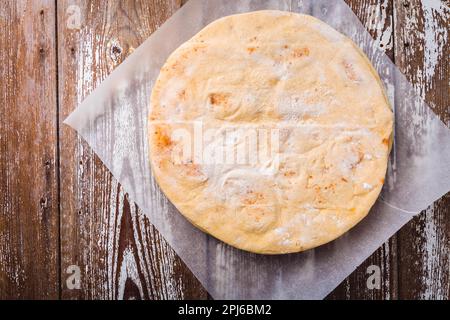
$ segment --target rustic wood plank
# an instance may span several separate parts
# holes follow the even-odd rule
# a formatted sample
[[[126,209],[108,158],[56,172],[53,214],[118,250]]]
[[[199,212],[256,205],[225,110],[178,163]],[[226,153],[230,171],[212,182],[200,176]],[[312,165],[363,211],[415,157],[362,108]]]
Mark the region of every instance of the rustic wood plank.
[[[396,64],[412,83],[444,122],[450,125],[449,92],[450,73],[448,59],[450,44],[449,37],[450,5],[448,1],[432,1],[407,0],[395,2],[394,14],[395,18],[395,54]],[[399,258],[399,299],[450,299],[450,193],[435,203],[405,226],[398,234]]]
[[[328,296],[328,299],[362,299],[366,300],[383,299],[395,299],[397,296],[397,279],[396,236],[394,236],[380,248],[360,266],[338,287]],[[393,0],[346,0],[346,2],[358,17],[377,43],[386,53],[392,60],[394,56],[393,47]],[[373,272],[371,266],[379,268],[381,277],[380,288],[368,288],[367,283],[368,278]]]
[[[61,209],[62,297],[66,299],[161,299],[206,298],[207,294],[196,279],[147,219],[128,198],[123,189],[85,143],[69,127],[61,127],[61,139]],[[64,119],[101,81],[181,5],[179,0],[164,1],[160,0],[146,1],[86,1],[65,0],[58,2],[59,60],[60,120]],[[80,290],[67,288],[66,281],[69,275],[65,271],[72,265],[79,266],[81,273]],[[80,18],[79,28],[72,23],[78,14]]]
[[[57,150],[56,55],[55,20],[55,4],[53,0],[34,1],[3,1],[0,7],[0,151],[0,299],[56,299],[59,295],[58,218]]]

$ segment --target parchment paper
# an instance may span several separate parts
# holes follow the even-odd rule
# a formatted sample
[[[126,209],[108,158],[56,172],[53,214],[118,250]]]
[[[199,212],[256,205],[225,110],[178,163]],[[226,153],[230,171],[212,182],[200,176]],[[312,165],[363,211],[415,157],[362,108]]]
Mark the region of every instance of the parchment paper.
[[[127,59],[66,119],[65,123],[74,128],[89,144],[138,205],[214,298],[219,299],[322,299],[329,293],[359,265],[416,214],[450,190],[450,130],[442,123],[388,58],[378,47],[349,7],[343,1],[301,0],[213,0],[191,0],[162,26]],[[262,9],[276,9],[310,14],[319,18],[354,40],[367,54],[382,77],[395,110],[395,139],[386,183],[381,196],[366,219],[339,239],[319,248],[302,253],[276,256],[266,256],[247,253],[233,248],[201,232],[184,219],[168,201],[154,181],[150,172],[146,130],[151,89],[161,67],[171,52],[210,22],[226,15]]]

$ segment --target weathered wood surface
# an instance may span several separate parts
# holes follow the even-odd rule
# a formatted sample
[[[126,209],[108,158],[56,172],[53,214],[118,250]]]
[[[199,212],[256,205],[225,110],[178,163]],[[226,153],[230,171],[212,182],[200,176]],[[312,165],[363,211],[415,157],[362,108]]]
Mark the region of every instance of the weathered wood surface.
[[[450,127],[449,85],[450,79],[449,57],[450,50],[450,1],[431,1],[409,0],[409,1],[395,1],[394,17],[395,21],[395,60],[396,64],[445,123]],[[399,299],[450,299],[450,192],[444,197],[435,203],[408,224],[398,233],[399,289]]]
[[[60,1],[11,1],[0,7],[1,82],[0,133],[0,298],[127,299],[206,299],[209,295],[145,217],[127,198],[125,192],[86,144],[70,128],[59,124],[112,70],[185,2],[181,0],[97,1],[64,0]],[[406,226],[376,252],[330,295],[331,299],[449,298],[449,272],[450,200],[448,195]],[[449,123],[448,90],[449,77],[448,62],[449,43],[448,38],[449,5],[448,1],[346,0],[374,38],[429,101],[443,120]],[[380,267],[382,279],[380,289],[367,289],[367,268],[372,265]],[[80,289],[71,289],[66,282],[70,275],[66,272],[72,265],[80,268]]]
[[[36,298],[49,299],[58,297],[59,258],[58,229],[58,186],[57,173],[58,169],[57,146],[56,68],[55,5],[54,1],[3,1],[0,5],[0,204],[0,299],[19,298]]]

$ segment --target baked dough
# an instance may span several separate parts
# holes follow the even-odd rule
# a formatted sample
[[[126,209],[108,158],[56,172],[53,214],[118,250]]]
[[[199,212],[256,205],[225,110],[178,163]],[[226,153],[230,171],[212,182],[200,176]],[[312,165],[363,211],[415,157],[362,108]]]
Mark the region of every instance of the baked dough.
[[[324,244],[342,235],[366,216],[380,193],[385,177],[393,127],[393,115],[378,75],[360,49],[349,39],[315,17],[280,11],[258,11],[223,18],[213,22],[180,47],[167,59],[153,88],[148,129],[151,165],[154,175],[162,190],[183,215],[200,229],[235,247],[256,253],[275,254],[298,252]]]

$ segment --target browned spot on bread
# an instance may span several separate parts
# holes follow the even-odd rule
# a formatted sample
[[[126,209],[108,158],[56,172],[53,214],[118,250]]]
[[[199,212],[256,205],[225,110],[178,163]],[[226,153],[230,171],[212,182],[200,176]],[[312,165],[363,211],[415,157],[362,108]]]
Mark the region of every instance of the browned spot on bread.
[[[159,169],[166,169],[167,167],[167,163],[169,162],[165,159],[163,159],[157,162],[157,164]]]
[[[293,50],[292,55],[295,58],[300,58],[305,56],[309,56],[310,52],[308,48],[304,47],[306,48],[298,48]]]
[[[358,159],[356,163],[351,166],[352,168],[353,169],[357,167],[363,160],[364,158],[364,154],[362,152],[358,152]]]
[[[242,202],[243,203],[247,205],[253,205],[264,200],[264,198],[265,198],[263,194],[255,192],[250,192],[246,194],[250,195],[249,196],[243,199]]]
[[[172,145],[172,142],[169,136],[161,130],[158,129],[154,132],[156,145],[160,148],[164,148],[168,147]]]
[[[213,105],[222,105],[227,103],[230,95],[226,93],[211,93],[209,96],[209,102]]]
[[[382,141],[383,144],[385,145],[389,145],[389,139],[384,138]]]
[[[352,81],[355,82],[359,82],[360,80],[355,70],[354,71],[354,67],[351,63],[344,61],[343,64],[347,78]]]
[[[344,182],[348,182],[348,180],[342,177],[341,180]]]
[[[248,48],[247,49],[248,53],[251,54],[257,49],[254,47],[250,47]]]
[[[284,173],[284,176],[287,177],[291,177],[297,174],[296,173],[295,171],[288,171]]]
[[[385,180],[383,177],[381,180],[382,185],[383,183],[384,185]]]
[[[181,100],[185,100],[186,98],[186,90],[182,90],[178,95],[178,96]]]
[[[269,85],[274,86],[279,82],[279,79],[277,78],[272,78],[270,79],[269,80]]]
[[[243,203],[247,205],[252,205],[256,203],[256,200],[254,199],[245,199],[244,198]]]
[[[191,163],[186,163],[188,164],[183,164],[183,166],[185,170],[186,175],[191,176],[201,176],[202,174],[198,165]]]
[[[334,191],[336,184],[332,183],[324,187],[325,190],[330,190]]]
[[[313,185],[313,180],[312,182],[313,177],[312,175],[308,175],[306,183],[306,188],[311,188]]]
[[[206,48],[207,50],[207,46],[203,44],[201,44],[193,48],[193,51],[196,53],[200,51],[200,52],[204,52],[205,50]],[[201,43],[204,43],[204,41],[201,41]],[[189,55],[187,57],[189,60]]]
[[[180,66],[180,63],[178,61],[174,62],[171,66],[170,65],[171,69],[175,70],[176,69]]]

